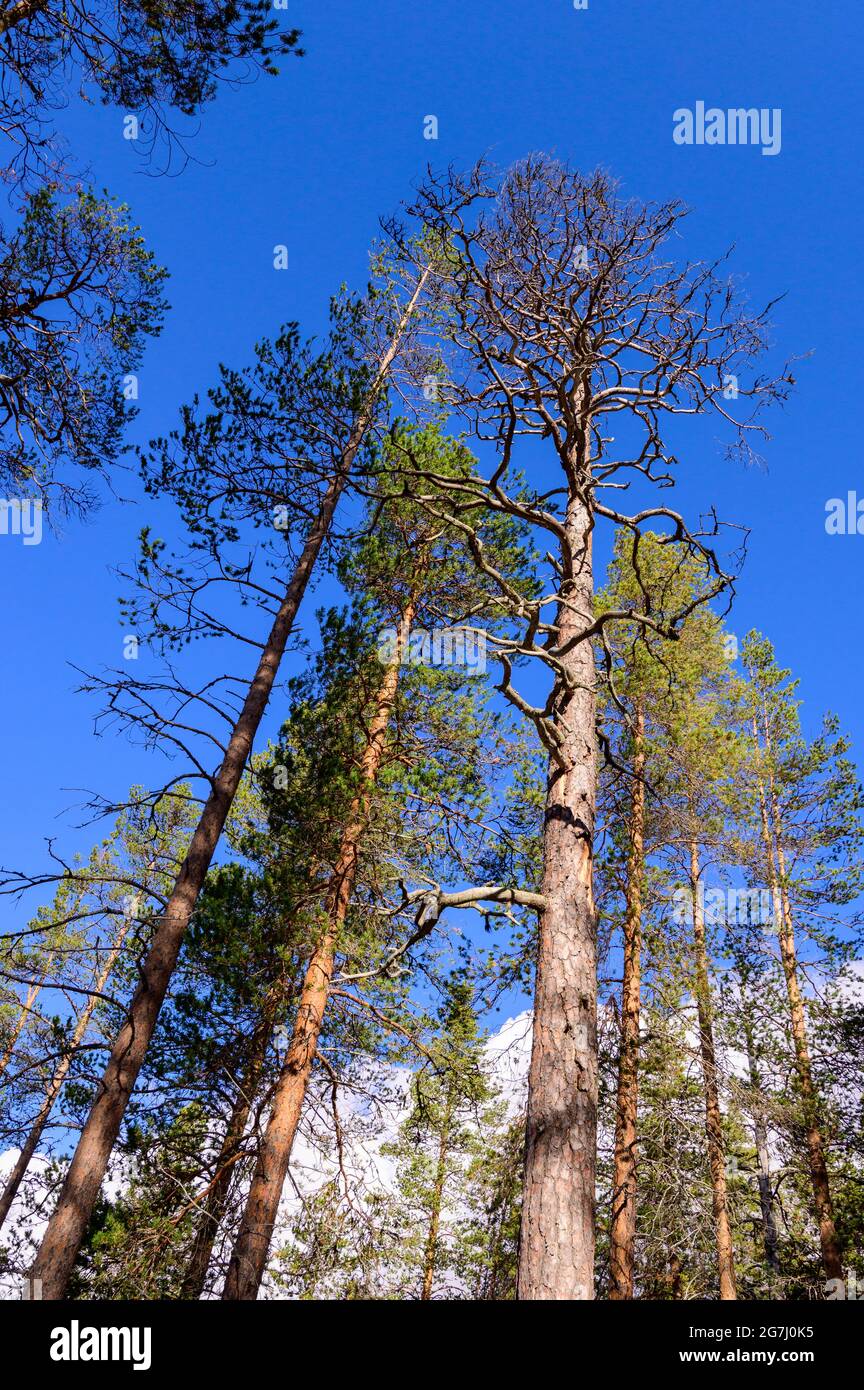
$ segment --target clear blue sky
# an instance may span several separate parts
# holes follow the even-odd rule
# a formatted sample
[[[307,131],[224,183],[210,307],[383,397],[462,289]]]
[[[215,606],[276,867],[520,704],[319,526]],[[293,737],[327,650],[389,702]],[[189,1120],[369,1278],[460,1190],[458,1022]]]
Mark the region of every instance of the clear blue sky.
[[[784,354],[814,353],[800,368],[798,393],[774,421],[764,471],[741,470],[708,446],[690,460],[678,501],[690,514],[713,502],[722,516],[752,527],[750,553],[732,623],[739,635],[758,625],[774,639],[780,659],[800,675],[809,725],[834,706],[862,749],[862,537],[826,537],[825,500],[864,486],[859,426],[861,365],[861,13],[852,0],[807,5],[769,0],[590,0],[588,11],[575,11],[571,0],[291,0],[287,20],[303,28],[307,57],[287,62],[281,77],[223,93],[203,117],[191,148],[197,160],[176,177],[150,178],[122,135],[122,112],[73,106],[62,121],[74,147],[92,163],[95,182],[128,201],[158,257],[171,270],[171,315],[142,367],[138,439],[170,429],[180,403],[212,382],[218,360],[242,364],[256,339],[295,317],[307,333],[323,327],[328,298],[342,280],[361,287],[379,215],[394,210],[428,162],[468,164],[486,150],[501,164],[544,148],[588,169],[600,163],[621,179],[626,193],[645,198],[682,197],[693,209],[681,253],[706,258],[736,242],[735,262],[756,302],[786,293],[775,314],[775,340]],[[83,787],[117,795],[152,776],[145,755],[116,737],[92,739],[92,705],[77,695],[71,663],[91,669],[119,663],[121,638],[111,566],[130,559],[151,503],[107,504],[90,520],[32,547],[0,537],[4,627],[2,705],[4,793],[0,815],[0,862],[36,868],[44,860],[41,839],[56,834],[66,849],[91,842],[56,818]],[[751,147],[681,147],[672,142],[672,112],[702,100],[709,106],[782,108],[782,151],[772,158]],[[271,268],[275,243],[289,248],[288,272]],[[439,140],[423,140],[423,118],[438,116]]]

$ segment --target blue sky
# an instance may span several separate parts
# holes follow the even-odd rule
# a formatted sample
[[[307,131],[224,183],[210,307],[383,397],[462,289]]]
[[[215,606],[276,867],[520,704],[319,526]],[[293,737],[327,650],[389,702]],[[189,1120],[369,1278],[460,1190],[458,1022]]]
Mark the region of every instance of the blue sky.
[[[864,486],[857,429],[860,392],[860,9],[847,0],[825,6],[702,0],[594,0],[581,12],[568,0],[451,0],[411,4],[394,0],[291,0],[287,20],[303,28],[306,58],[288,61],[281,77],[224,92],[204,114],[190,146],[195,161],[170,178],[149,175],[122,134],[124,112],[72,105],[61,122],[78,155],[91,163],[95,183],[129,202],[158,258],[169,268],[172,312],[140,371],[141,412],[132,437],[143,440],[174,425],[178,405],[212,382],[218,361],[243,364],[255,339],[296,318],[307,333],[323,329],[329,295],[344,281],[362,287],[378,217],[396,209],[428,162],[465,165],[486,151],[501,164],[544,148],[588,169],[602,164],[638,198],[682,197],[695,211],[684,227],[681,255],[709,258],[736,243],[734,263],[757,304],[785,293],[774,314],[776,344],[783,355],[813,354],[798,369],[798,393],[773,417],[764,470],[729,465],[706,438],[686,462],[676,503],[691,516],[712,502],[722,517],[751,527],[749,555],[731,625],[740,635],[757,625],[775,641],[780,660],[799,674],[809,728],[831,706],[861,748],[862,625],[859,596],[864,537],[825,535],[825,501]],[[55,834],[65,848],[87,846],[94,832],[74,833],[61,814],[87,788],[113,795],[157,775],[141,752],[116,737],[92,738],[93,705],[74,691],[72,664],[92,670],[121,661],[121,640],[112,567],[133,557],[137,531],[152,518],[131,477],[128,504],[107,501],[97,514],[34,547],[0,536],[4,624],[3,705],[5,793],[0,814],[0,863],[35,868],[43,861],[42,839]],[[673,111],[703,99],[708,106],[782,109],[782,151],[773,158],[752,147],[680,147],[672,139]],[[273,270],[273,246],[288,245],[289,270]],[[424,116],[438,116],[439,140],[423,139]],[[313,601],[303,613],[307,630],[315,622]]]

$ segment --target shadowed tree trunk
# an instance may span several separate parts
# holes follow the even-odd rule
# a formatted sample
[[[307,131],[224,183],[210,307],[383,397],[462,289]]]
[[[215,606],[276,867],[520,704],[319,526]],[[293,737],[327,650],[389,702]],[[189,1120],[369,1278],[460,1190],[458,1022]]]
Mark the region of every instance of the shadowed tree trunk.
[[[366,826],[372,796],[385,748],[386,734],[397,692],[401,658],[406,649],[413,619],[413,606],[402,614],[393,661],[385,670],[370,722],[360,772],[360,788],[351,806],[325,901],[326,929],[309,961],[304,978],[292,1035],[275,1093],[269,1121],[262,1141],[241,1226],[232,1252],[222,1297],[226,1301],[255,1300],[264,1274],[277,1213],[316,1052],[329,994],[339,933],[347,915],[355,883],[361,842]]]
[[[353,425],[336,473],[327,489],[281,603],[249,689],[163,917],[141,970],[141,981],[116,1040],[96,1098],[83,1129],[55,1209],[29,1277],[41,1280],[44,1300],[62,1298],[96,1202],[114,1143],[158,1018],[188,924],[201,891],[265,711],[294,621],[356,456],[371,421],[375,406],[429,272],[425,269],[380,362],[368,396]]]
[[[242,1157],[247,1125],[261,1077],[273,1027],[272,1017],[268,1011],[261,1019],[252,1036],[249,1059],[240,1080],[229,1120],[215,1165],[215,1173],[201,1208],[201,1216],[181,1291],[181,1298],[188,1300],[199,1300],[203,1292],[214,1244],[224,1215],[236,1163]]]
[[[640,701],[634,712],[634,752],[627,869],[621,1014],[621,1033],[618,1074],[612,1212],[610,1239],[611,1300],[633,1299],[634,1259],[636,1224],[638,1079],[640,1023],[642,901],[644,870],[645,757],[644,740],[644,712]]]
[[[528,1094],[524,1201],[518,1277],[519,1300],[593,1299],[597,1070],[596,1047],[596,923],[592,881],[596,780],[594,659],[591,642],[580,638],[592,622],[593,590],[590,514],[575,488],[566,515],[567,551],[557,618],[557,647],[562,653],[568,679],[557,676],[553,699],[557,746],[550,756],[543,838],[544,864],[542,895],[546,904],[539,921],[533,1035]]]
[[[721,1300],[728,1301],[737,1299],[734,1263],[734,1253],[728,1213],[725,1156],[713,1027],[705,925],[702,901],[699,891],[700,873],[698,844],[690,841],[690,883],[693,905],[695,984],[705,1104],[707,1147],[712,1186],[712,1202]]]

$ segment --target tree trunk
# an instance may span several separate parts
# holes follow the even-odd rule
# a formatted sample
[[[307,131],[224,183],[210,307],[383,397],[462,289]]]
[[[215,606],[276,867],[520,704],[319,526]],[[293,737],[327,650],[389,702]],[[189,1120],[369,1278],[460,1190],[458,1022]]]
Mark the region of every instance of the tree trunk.
[[[261,1077],[273,1026],[272,1015],[267,1010],[251,1037],[250,1055],[239,1082],[233,1107],[214,1168],[214,1176],[202,1206],[200,1219],[180,1295],[184,1300],[199,1300],[203,1293],[213,1248],[224,1215],[235,1166],[243,1151],[242,1147],[248,1121]]]
[[[645,753],[644,744],[644,711],[640,701],[635,707],[633,779],[629,834],[624,932],[624,952],[621,1009],[621,1032],[617,1092],[614,1169],[610,1246],[611,1300],[633,1299],[636,1220],[637,1163],[636,1159],[640,1022],[642,901],[644,870]]]
[[[296,615],[358,450],[372,418],[376,402],[429,271],[424,271],[380,364],[364,406],[356,417],[337,472],[327,489],[279,609],[250,687],[164,914],[141,971],[142,978],[116,1040],[99,1091],[83,1129],[55,1209],[29,1277],[42,1279],[43,1299],[62,1299],[92,1212],[128,1102],[152,1036],[190,918],[203,885],[266,708]]]
[[[78,1019],[68,1048],[55,1070],[33,1125],[0,1197],[0,1229],[5,1222],[30,1163],[35,1153],[77,1050],[84,1037],[91,1018],[115,965],[132,920],[126,915],[101,970],[94,982],[93,989]]]
[[[721,1300],[735,1300],[737,1296],[735,1281],[734,1253],[728,1213],[724,1146],[713,1028],[704,915],[699,889],[700,873],[698,846],[694,840],[690,843],[690,875],[694,922],[694,945],[697,1006],[705,1103],[707,1147],[712,1184],[712,1200]]]
[[[414,610],[410,607],[403,613],[393,662],[387,668],[376,699],[360,770],[360,788],[351,806],[325,900],[326,928],[307,966],[291,1038],[277,1086],[265,1135],[261,1144],[241,1226],[231,1256],[222,1297],[226,1302],[256,1299],[266,1265],[281,1196],[315,1056],[329,994],[338,937],[348,911],[356,877],[360,846],[385,746],[386,734],[398,687],[400,663],[407,646]]]
[[[593,589],[590,512],[578,489],[573,488],[565,520],[568,544],[563,549],[563,576],[557,616],[557,645],[567,676],[556,675],[551,716],[558,743],[550,757],[543,836],[545,904],[539,922],[532,1048],[528,1091],[524,1202],[521,1227],[518,1285],[519,1300],[589,1300],[593,1296],[597,1079],[596,1034],[596,922],[592,883],[596,782],[595,679],[592,642],[578,639],[592,621]]]
[[[763,782],[759,779],[760,811],[781,959],[786,985],[790,1012],[797,1077],[803,1104],[808,1158],[814,1201],[814,1210],[819,1229],[823,1265],[827,1279],[843,1279],[843,1264],[833,1216],[833,1206],[819,1118],[819,1099],[812,1075],[804,1007],[798,978],[795,934],[786,881],[785,856],[781,841],[777,800],[772,776],[769,771],[770,816]],[[764,719],[764,730],[769,767],[772,750],[767,714]]]

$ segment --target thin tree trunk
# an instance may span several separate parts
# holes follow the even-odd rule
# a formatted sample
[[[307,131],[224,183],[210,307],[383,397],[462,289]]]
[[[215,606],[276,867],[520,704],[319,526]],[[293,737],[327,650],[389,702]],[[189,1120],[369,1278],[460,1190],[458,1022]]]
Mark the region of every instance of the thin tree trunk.
[[[326,492],[280,606],[253,679],[164,914],[141,971],[142,977],[116,1041],[98,1093],[83,1129],[55,1209],[29,1277],[42,1279],[43,1300],[62,1298],[99,1193],[110,1155],[158,1018],[188,924],[203,885],[266,708],[294,621],[358,450],[372,418],[376,402],[429,271],[424,271],[380,364],[364,406],[356,418],[336,474]]]
[[[744,1028],[748,1061],[751,1112],[758,1168],[757,1178],[762,1216],[763,1240],[767,1265],[774,1274],[779,1270],[777,1227],[774,1216],[774,1206],[767,1127],[764,1116],[761,1081],[752,1027],[748,1021]]]
[[[29,985],[25,1001],[22,1006],[11,1037],[9,1042],[0,1061],[0,1077],[5,1071],[14,1053],[15,1047],[40,991],[47,971],[43,971],[38,981],[33,982]]]
[[[208,1189],[181,1290],[181,1299],[198,1301],[203,1293],[213,1248],[224,1214],[236,1163],[241,1155],[248,1121],[261,1077],[273,1027],[272,1015],[268,1010],[262,1017],[252,1036],[249,1059],[239,1082],[233,1107],[214,1168],[215,1176]]]
[[[592,642],[578,639],[592,622],[593,594],[590,510],[575,487],[564,518],[568,541],[557,621],[557,649],[562,652],[568,678],[557,676],[553,696],[553,720],[559,741],[550,757],[543,836],[545,908],[540,915],[526,1135],[525,1190],[520,1239],[518,1294],[519,1300],[590,1300],[593,1296],[597,1082],[596,1029],[596,921],[592,883],[596,784],[595,677]]]
[[[734,1263],[734,1253],[728,1213],[724,1147],[713,1028],[704,915],[699,889],[700,873],[698,846],[694,840],[690,842],[690,875],[693,906],[696,994],[705,1103],[707,1148],[712,1182],[712,1201],[719,1277],[720,1299],[727,1301],[737,1299]]]
[[[633,777],[630,817],[624,931],[624,952],[621,1007],[621,1033],[618,1074],[612,1212],[610,1235],[611,1300],[633,1299],[636,1221],[638,1080],[640,1025],[642,904],[645,853],[644,842],[645,783],[644,714],[641,702],[637,702],[635,711]]]
[[[386,735],[397,691],[401,658],[407,647],[414,610],[410,605],[402,615],[394,658],[386,670],[377,695],[360,770],[360,788],[350,809],[333,873],[329,881],[325,903],[327,926],[307,966],[290,1042],[275,1093],[270,1118],[262,1140],[241,1226],[232,1253],[222,1295],[224,1301],[255,1300],[263,1277],[288,1166],[311,1073],[330,990],[337,942],[353,893],[361,843],[385,747]]]
[[[0,1202],[0,1229],[5,1222],[30,1163],[36,1151],[76,1052],[86,1033],[88,1025],[116,963],[132,919],[127,914],[96,980],[88,999],[78,1018],[69,1046],[56,1068],[47,1089],[37,1116],[4,1188]]]
[[[794,926],[786,883],[785,857],[781,841],[777,800],[772,776],[769,771],[770,814],[764,786],[761,777],[758,784],[763,833],[782,966],[787,989],[798,1082],[804,1109],[807,1148],[816,1219],[818,1224],[823,1265],[827,1279],[843,1279],[843,1264],[833,1216],[833,1206],[819,1118],[819,1098],[813,1081],[805,1014],[798,976]],[[764,730],[769,767],[772,750],[767,714],[764,718]],[[754,719],[754,734],[758,737]]]
[[[446,1172],[446,1164],[448,1152],[450,1113],[448,1108],[440,1141],[433,1190],[429,1229],[424,1254],[424,1274],[420,1301],[431,1301],[438,1248],[441,1210]]]

